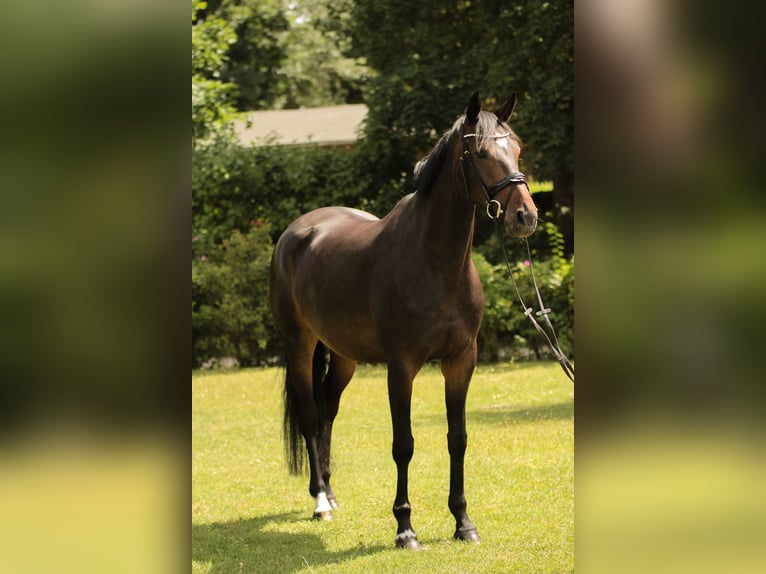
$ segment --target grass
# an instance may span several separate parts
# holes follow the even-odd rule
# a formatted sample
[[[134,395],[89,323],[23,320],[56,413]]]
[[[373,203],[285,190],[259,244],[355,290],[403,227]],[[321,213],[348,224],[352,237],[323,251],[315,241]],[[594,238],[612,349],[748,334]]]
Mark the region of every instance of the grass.
[[[453,541],[454,520],[447,507],[449,473],[442,377],[437,366],[426,366],[416,379],[412,405],[415,454],[410,467],[409,493],[413,508],[412,521],[425,551],[411,552],[394,549],[395,521],[391,512],[397,473],[390,454],[391,432],[384,367],[361,365],[342,399],[333,437],[333,486],[341,506],[331,522],[311,522],[313,502],[308,493],[308,479],[287,474],[281,439],[281,370],[263,369],[193,374],[192,565],[193,573],[308,573],[381,572],[454,573],[482,572],[557,573],[574,571],[573,388],[555,363],[481,365],[474,375],[467,406],[469,444],[466,459],[466,491],[469,513],[484,541],[476,546]]]

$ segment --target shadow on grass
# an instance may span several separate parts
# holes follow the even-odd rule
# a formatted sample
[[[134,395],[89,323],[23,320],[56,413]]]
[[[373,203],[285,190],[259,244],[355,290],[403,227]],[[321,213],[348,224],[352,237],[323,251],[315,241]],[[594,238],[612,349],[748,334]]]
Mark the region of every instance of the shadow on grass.
[[[524,405],[496,405],[484,406],[466,411],[467,425],[476,424],[500,424],[504,425],[574,419],[574,405],[572,401],[562,403],[532,407]],[[447,427],[446,411],[438,415],[414,415],[412,419],[413,427],[439,425]]]
[[[327,552],[320,534],[285,532],[279,531],[279,525],[310,522],[305,516],[299,513],[287,513],[220,523],[192,525],[192,559],[200,563],[211,564],[210,573],[229,572],[273,572],[288,573],[327,564],[338,563],[354,558],[373,554],[389,548],[381,546],[359,546],[348,550],[337,552]],[[323,523],[314,523],[320,529]]]
[[[561,403],[532,407],[517,405],[499,405],[485,406],[467,412],[467,420],[480,423],[497,424],[521,423],[572,419],[574,415],[574,405],[573,400]]]

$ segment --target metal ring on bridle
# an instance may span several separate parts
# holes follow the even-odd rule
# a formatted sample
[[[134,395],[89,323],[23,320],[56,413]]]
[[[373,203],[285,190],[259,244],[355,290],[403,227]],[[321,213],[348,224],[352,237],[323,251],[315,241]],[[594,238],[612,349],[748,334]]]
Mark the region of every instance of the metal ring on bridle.
[[[495,199],[491,199],[486,205],[486,212],[489,219],[494,220],[498,220],[502,216],[503,210],[501,203]],[[493,215],[492,208],[494,206],[496,206],[495,210]]]

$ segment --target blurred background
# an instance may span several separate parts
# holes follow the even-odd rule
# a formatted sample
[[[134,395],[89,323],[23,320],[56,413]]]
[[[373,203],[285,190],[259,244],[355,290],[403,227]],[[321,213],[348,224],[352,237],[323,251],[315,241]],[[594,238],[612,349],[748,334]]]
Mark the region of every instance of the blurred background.
[[[766,504],[764,454],[764,379],[760,357],[764,334],[766,279],[763,174],[764,109],[759,103],[763,90],[763,40],[754,23],[758,12],[751,4],[640,0],[615,3],[589,0],[578,3],[576,14],[576,153],[578,201],[577,245],[581,260],[576,293],[579,382],[576,397],[576,567],[584,572],[756,572],[766,567],[762,541],[766,532]]]
[[[522,167],[534,180],[535,197],[546,213],[532,247],[570,357],[577,347],[579,374],[576,407],[576,563],[582,572],[752,572],[765,570],[764,378],[759,363],[764,331],[764,171],[763,43],[758,9],[745,2],[622,1],[538,2],[192,2],[192,143],[188,139],[188,4],[34,1],[6,6],[0,28],[1,191],[0,366],[0,571],[168,571],[188,565],[189,367],[232,356],[241,364],[262,364],[276,355],[262,309],[242,306],[263,292],[231,290],[235,280],[261,277],[270,244],[290,218],[321,203],[342,202],[382,214],[411,187],[411,168],[461,112],[475,89],[489,109],[516,91],[520,98],[511,124],[525,142]],[[257,126],[257,113],[363,105],[366,111],[350,146],[312,141],[270,146],[281,136],[264,132],[244,144],[241,136]],[[509,304],[488,310],[485,360],[521,360],[506,349],[536,347]],[[479,224],[475,252],[494,301],[507,297],[490,231]],[[574,292],[574,245],[582,265]],[[188,281],[191,208],[192,282]],[[252,257],[256,265],[236,267],[242,257]]]
[[[181,10],[163,2],[35,1],[4,5],[0,26],[0,112],[2,127],[0,146],[0,438],[0,572],[169,572],[186,566],[188,487],[188,427],[189,297],[187,256],[190,165],[188,142],[188,6]]]

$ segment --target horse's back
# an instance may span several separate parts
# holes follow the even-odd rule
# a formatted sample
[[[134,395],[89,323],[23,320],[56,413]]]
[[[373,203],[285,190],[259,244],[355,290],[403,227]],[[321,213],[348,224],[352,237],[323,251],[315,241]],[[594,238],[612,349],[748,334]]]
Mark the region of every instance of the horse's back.
[[[321,244],[328,239],[333,243],[353,242],[360,233],[365,233],[369,223],[379,221],[377,217],[369,213],[357,209],[342,207],[323,207],[304,214],[293,221],[285,230],[278,240],[275,249],[275,257],[281,259],[298,257],[309,247],[316,249],[321,248]]]
[[[302,215],[295,220],[288,226],[283,235],[295,234],[302,235],[309,231],[314,230],[325,232],[341,231],[351,229],[360,224],[368,223],[372,221],[380,221],[377,217],[367,212],[349,207],[332,206],[319,208]]]

